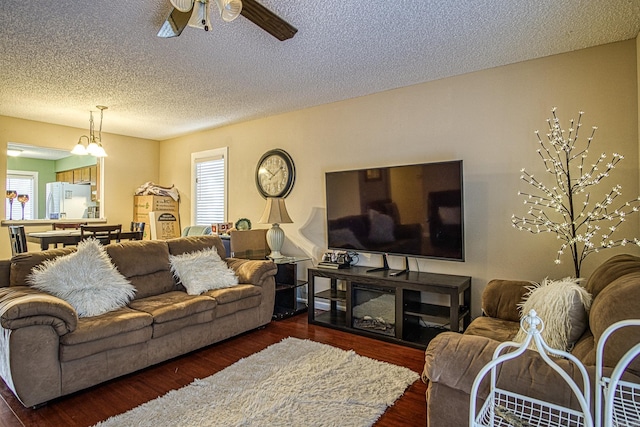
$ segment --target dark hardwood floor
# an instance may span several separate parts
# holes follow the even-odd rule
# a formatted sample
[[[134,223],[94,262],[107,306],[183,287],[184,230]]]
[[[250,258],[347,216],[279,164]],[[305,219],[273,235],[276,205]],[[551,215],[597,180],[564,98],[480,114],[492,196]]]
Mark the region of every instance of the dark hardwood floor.
[[[288,319],[272,322],[263,329],[252,331],[242,335],[138,372],[53,401],[38,409],[23,408],[4,383],[0,381],[0,427],[25,426],[60,426],[71,427],[90,426],[109,417],[126,411],[175,389],[188,385],[195,379],[210,376],[239,360],[263,349],[289,336],[316,341],[344,349],[352,349],[361,355],[407,367],[418,373],[422,371],[424,360],[424,351],[313,325],[308,325],[306,313]],[[404,395],[374,424],[378,427],[404,426],[426,426],[425,385],[419,380],[408,388]]]

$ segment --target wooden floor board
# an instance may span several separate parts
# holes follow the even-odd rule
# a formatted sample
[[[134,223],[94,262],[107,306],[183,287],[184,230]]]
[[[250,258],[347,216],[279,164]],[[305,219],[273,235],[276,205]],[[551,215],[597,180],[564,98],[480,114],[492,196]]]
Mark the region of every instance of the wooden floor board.
[[[259,329],[126,376],[96,386],[69,396],[57,399],[38,409],[24,408],[4,383],[0,382],[0,427],[40,426],[45,427],[85,427],[126,411],[175,389],[188,385],[196,378],[205,378],[231,365],[240,359],[251,355],[289,336],[316,341],[347,350],[352,349],[364,356],[407,367],[420,374],[424,363],[424,351],[314,325],[308,325],[305,313],[292,318],[270,323],[265,328]],[[418,379],[404,394],[376,423],[377,427],[426,426],[425,385]]]

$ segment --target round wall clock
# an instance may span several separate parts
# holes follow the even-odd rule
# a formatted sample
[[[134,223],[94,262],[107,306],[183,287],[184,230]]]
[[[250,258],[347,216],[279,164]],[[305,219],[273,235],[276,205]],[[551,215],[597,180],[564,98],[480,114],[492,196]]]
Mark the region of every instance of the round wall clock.
[[[292,189],[295,181],[295,167],[291,156],[285,151],[281,149],[274,149],[265,153],[260,159],[257,165],[255,176],[257,188],[263,197],[286,197]]]

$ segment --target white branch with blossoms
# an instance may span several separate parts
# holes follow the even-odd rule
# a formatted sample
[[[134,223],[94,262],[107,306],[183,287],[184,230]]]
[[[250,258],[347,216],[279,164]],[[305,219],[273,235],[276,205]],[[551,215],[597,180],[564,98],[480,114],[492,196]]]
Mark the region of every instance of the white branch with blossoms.
[[[624,203],[618,203],[618,199],[622,194],[620,185],[615,185],[596,202],[592,201],[591,194],[593,187],[601,183],[624,157],[617,153],[613,153],[611,161],[607,161],[607,155],[602,153],[594,163],[587,165],[587,158],[597,127],[593,127],[590,135],[580,147],[578,143],[578,139],[583,112],[579,112],[578,120],[571,120],[568,132],[562,129],[554,107],[551,119],[547,119],[549,130],[545,141],[536,130],[539,147],[537,151],[543,162],[547,172],[554,176],[554,182],[552,188],[538,180],[524,169],[520,178],[534,189],[530,192],[517,192],[524,197],[524,204],[529,207],[527,212],[522,218],[512,214],[512,223],[515,228],[535,234],[546,232],[555,233],[558,240],[562,241],[555,263],[560,264],[562,255],[569,249],[572,255],[576,277],[580,277],[581,264],[589,254],[603,249],[632,244],[640,245],[640,239],[613,238],[612,236],[631,213],[637,213],[640,209],[640,197]],[[614,208],[614,202],[618,207]]]

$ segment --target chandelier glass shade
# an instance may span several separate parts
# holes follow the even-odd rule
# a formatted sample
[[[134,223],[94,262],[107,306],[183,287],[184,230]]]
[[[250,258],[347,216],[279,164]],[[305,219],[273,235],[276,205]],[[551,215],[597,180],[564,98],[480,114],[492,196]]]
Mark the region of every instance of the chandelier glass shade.
[[[102,145],[101,140],[101,133],[103,117],[103,111],[109,107],[99,105],[95,107],[100,110],[100,125],[97,137],[94,128],[93,111],[90,111],[90,119],[89,136],[85,135],[81,135],[77,143],[71,151],[71,154],[80,155],[91,155],[95,157],[107,157],[107,154]]]

